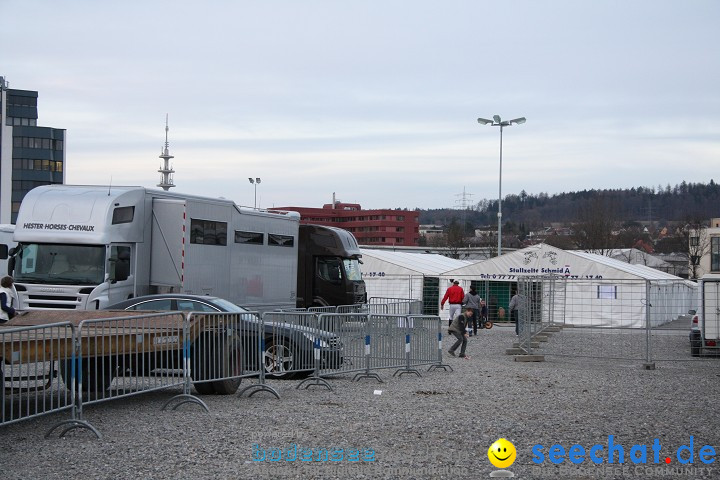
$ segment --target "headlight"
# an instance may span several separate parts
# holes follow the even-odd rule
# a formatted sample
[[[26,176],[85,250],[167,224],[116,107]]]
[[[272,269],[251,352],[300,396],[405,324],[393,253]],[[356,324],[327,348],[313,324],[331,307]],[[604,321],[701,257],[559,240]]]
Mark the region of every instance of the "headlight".
[[[315,344],[315,340],[318,340],[320,348],[327,348],[329,347],[328,343],[323,340],[319,338],[315,337],[309,333],[303,332],[303,334],[313,345]]]

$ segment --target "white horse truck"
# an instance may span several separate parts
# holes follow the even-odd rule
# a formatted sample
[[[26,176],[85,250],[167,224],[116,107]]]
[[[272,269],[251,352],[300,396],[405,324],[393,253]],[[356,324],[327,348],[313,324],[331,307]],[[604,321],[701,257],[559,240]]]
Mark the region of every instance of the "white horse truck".
[[[720,349],[720,274],[704,274],[699,281],[699,301],[698,310],[692,319],[690,337],[690,346],[692,356],[700,356],[704,351],[717,353]]]
[[[126,299],[147,294],[176,292],[218,296],[252,310],[262,311],[296,307],[299,215],[293,212],[271,212],[241,207],[229,200],[188,195],[140,187],[52,185],[35,188],[26,195],[21,205],[13,238],[18,245],[10,251],[9,271],[14,277],[19,300],[19,308],[25,310],[60,309],[96,310]]]

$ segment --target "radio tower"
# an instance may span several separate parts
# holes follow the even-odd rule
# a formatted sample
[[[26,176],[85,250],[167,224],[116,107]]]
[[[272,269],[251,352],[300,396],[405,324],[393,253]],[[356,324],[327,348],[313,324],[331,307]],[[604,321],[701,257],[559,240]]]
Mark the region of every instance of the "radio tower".
[[[175,172],[170,165],[170,159],[175,158],[169,153],[168,130],[169,132],[168,121],[168,116],[166,113],[166,125],[165,129],[166,135],[164,149],[159,157],[163,159],[164,163],[158,171],[158,172],[162,174],[161,181],[157,186],[167,191],[172,187],[175,187],[173,180],[173,175]]]

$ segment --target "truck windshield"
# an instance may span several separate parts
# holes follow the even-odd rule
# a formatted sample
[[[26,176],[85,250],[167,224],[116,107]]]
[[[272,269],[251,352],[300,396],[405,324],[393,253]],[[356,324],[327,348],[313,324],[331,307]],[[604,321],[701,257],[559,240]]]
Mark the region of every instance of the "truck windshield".
[[[105,270],[105,247],[101,245],[31,244],[19,244],[15,262],[14,277],[16,282],[22,283],[45,284],[80,285],[97,285],[103,282]]]
[[[359,261],[356,259],[343,259],[344,267],[347,279],[351,281],[361,281],[362,279]]]

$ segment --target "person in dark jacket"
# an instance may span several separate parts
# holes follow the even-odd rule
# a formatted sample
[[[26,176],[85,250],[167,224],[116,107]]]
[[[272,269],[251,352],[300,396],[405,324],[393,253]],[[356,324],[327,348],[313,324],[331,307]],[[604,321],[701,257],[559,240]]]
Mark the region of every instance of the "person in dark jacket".
[[[480,305],[481,305],[480,316],[480,326],[484,329],[488,320],[488,308],[486,304],[485,300],[481,300]]]
[[[472,335],[477,335],[477,331],[478,323],[480,315],[480,305],[481,299],[477,293],[474,287],[470,287],[469,292],[465,294],[462,303],[464,307],[473,309],[473,315],[471,319]]]
[[[464,313],[457,316],[451,324],[448,330],[451,334],[455,336],[457,340],[449,350],[448,353],[453,356],[455,356],[455,352],[459,346],[460,348],[460,352],[459,357],[463,358],[466,357],[465,350],[466,352],[467,341],[469,336],[466,331],[466,327],[473,315],[473,308],[465,308]]]

